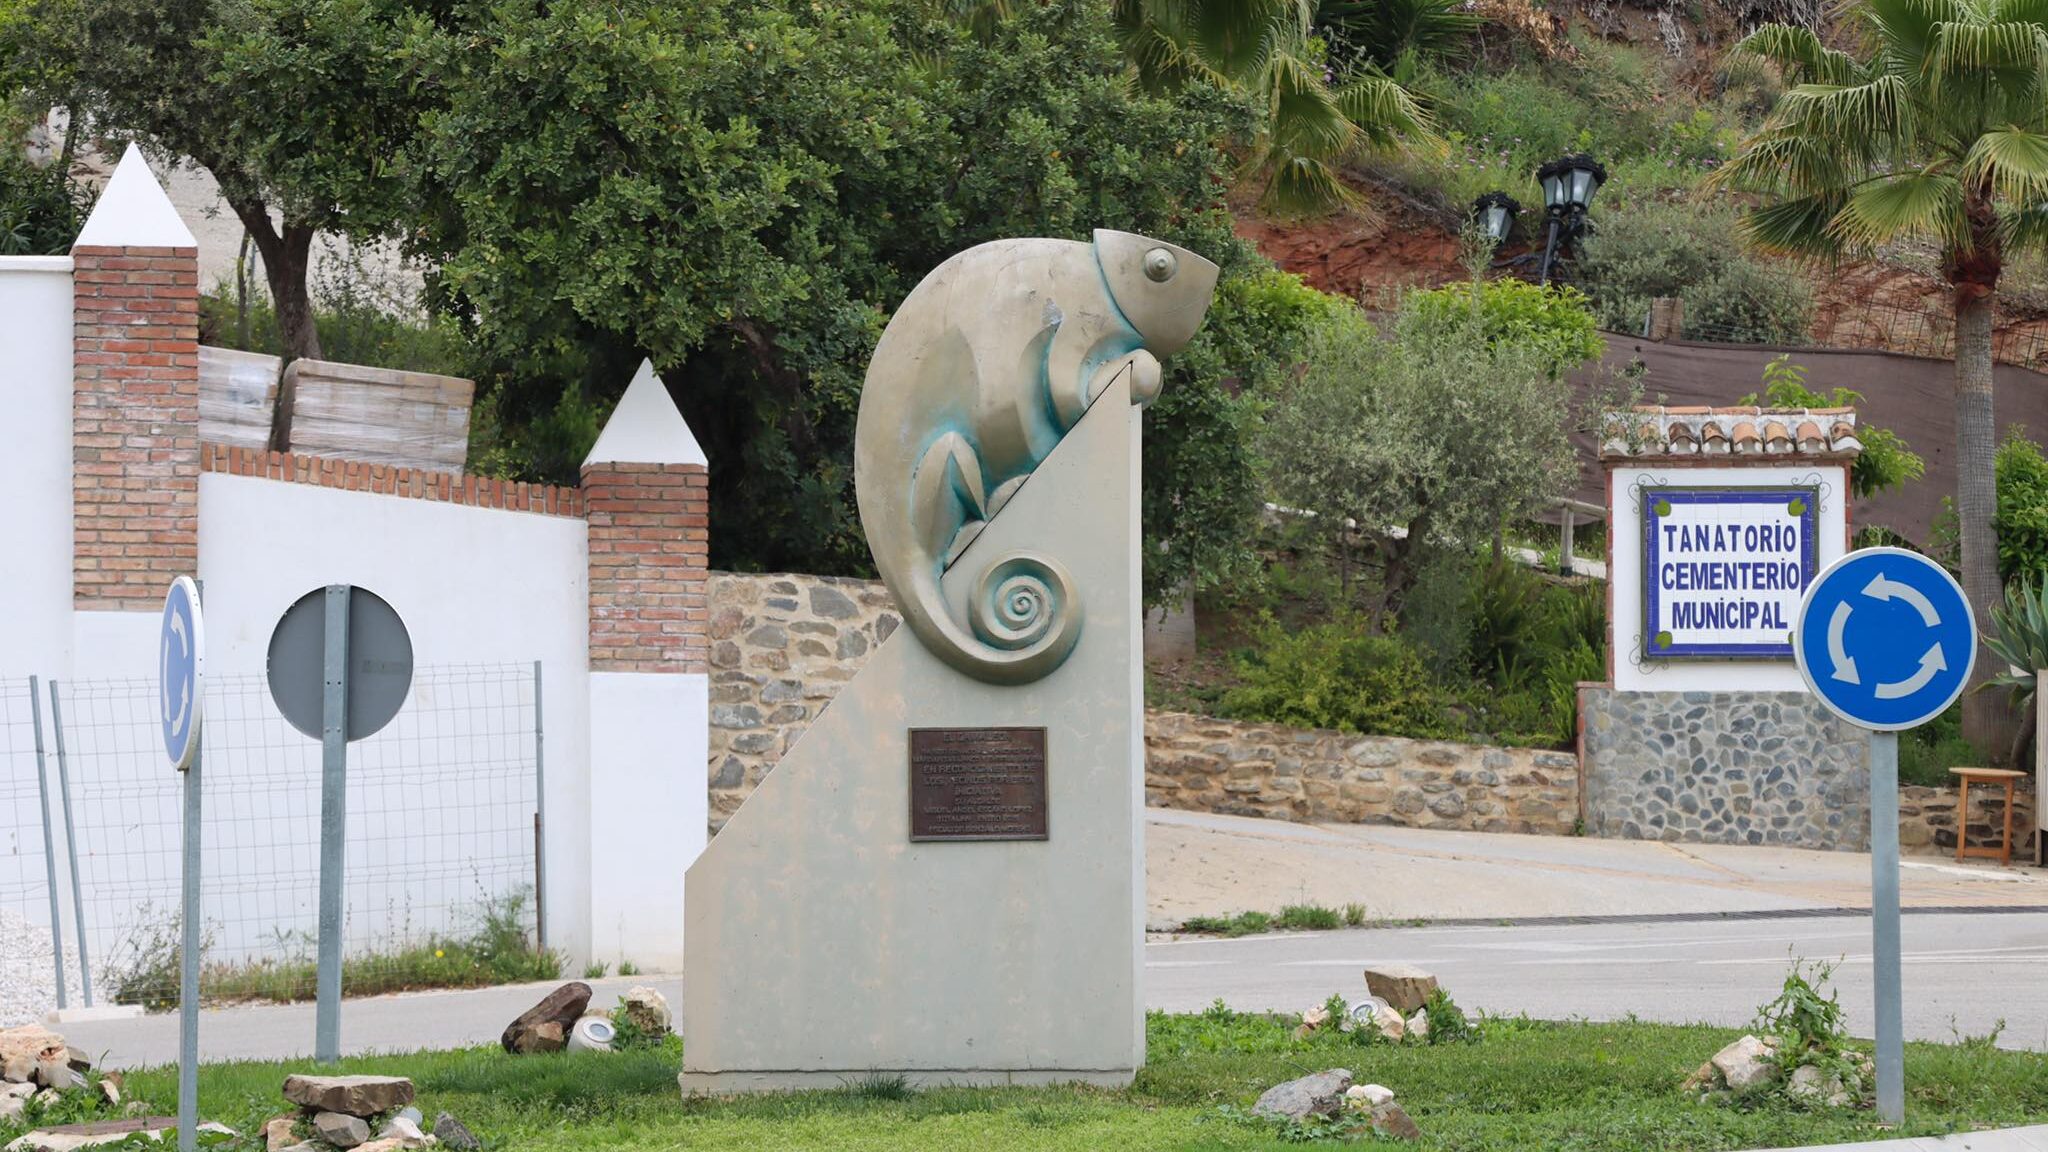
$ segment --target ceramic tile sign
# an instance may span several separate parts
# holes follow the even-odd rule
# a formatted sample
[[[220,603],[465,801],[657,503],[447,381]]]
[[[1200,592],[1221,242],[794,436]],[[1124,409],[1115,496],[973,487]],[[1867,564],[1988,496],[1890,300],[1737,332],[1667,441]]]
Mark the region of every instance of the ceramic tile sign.
[[[1801,598],[1817,571],[1817,509],[1820,497],[1816,487],[1779,485],[1767,487],[1657,487],[1644,489],[1643,652],[1647,660],[1698,659],[1792,660],[1791,632]]]

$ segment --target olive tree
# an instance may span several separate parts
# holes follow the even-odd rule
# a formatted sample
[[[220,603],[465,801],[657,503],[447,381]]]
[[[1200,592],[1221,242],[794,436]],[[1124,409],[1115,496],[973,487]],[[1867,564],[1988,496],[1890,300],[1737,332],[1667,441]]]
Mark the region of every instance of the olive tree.
[[[1413,300],[1384,336],[1361,311],[1346,311],[1321,324],[1309,340],[1307,371],[1273,407],[1261,440],[1276,501],[1312,515],[1328,540],[1354,542],[1382,569],[1382,594],[1374,621],[1401,610],[1432,548],[1472,549],[1490,540],[1502,520],[1531,512],[1569,489],[1577,470],[1570,440],[1572,389],[1559,370],[1555,352],[1533,342],[1499,340],[1481,312],[1418,307]]]

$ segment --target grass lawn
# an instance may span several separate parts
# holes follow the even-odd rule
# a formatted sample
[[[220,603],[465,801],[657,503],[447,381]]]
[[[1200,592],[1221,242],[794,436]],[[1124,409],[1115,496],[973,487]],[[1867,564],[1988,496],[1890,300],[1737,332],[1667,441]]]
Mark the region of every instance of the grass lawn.
[[[1153,1016],[1148,1066],[1131,1089],[940,1089],[906,1093],[898,1082],[876,1081],[839,1090],[718,1102],[681,1100],[676,1084],[680,1047],[626,1054],[560,1054],[511,1058],[495,1048],[348,1059],[346,1071],[410,1075],[429,1123],[442,1108],[464,1120],[493,1149],[816,1149],[935,1150],[1252,1149],[1284,1146],[1276,1127],[1242,1118],[1257,1093],[1275,1082],[1337,1065],[1392,1088],[1426,1135],[1422,1147],[1467,1150],[1646,1150],[1747,1149],[1884,1137],[1869,1111],[1806,1110],[1776,1100],[1747,1107],[1688,1104],[1677,1092],[1682,1077],[1738,1033],[1712,1027],[1486,1020],[1483,1042],[1429,1047],[1359,1047],[1336,1035],[1295,1040],[1289,1022],[1246,1014]],[[1973,1044],[1907,1046],[1908,1123],[1901,1136],[2048,1121],[2048,1057]],[[202,1111],[247,1132],[282,1109],[281,1078],[304,1063],[210,1064],[201,1075]],[[159,1069],[128,1076],[128,1091],[164,1113],[175,1112],[175,1072]],[[0,1142],[15,1133],[0,1123]]]

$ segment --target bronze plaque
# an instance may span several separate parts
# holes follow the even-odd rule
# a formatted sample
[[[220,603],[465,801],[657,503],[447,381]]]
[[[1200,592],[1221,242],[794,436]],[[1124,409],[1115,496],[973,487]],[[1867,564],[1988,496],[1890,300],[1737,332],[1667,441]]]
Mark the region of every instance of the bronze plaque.
[[[917,728],[909,730],[910,806],[910,841],[1048,840],[1048,810],[1046,772],[1046,729],[1042,727],[1008,728]]]

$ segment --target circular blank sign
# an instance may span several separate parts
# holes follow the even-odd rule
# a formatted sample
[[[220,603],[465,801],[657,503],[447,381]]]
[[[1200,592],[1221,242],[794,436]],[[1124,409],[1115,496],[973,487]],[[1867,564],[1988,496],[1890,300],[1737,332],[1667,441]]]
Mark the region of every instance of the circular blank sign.
[[[397,613],[387,602],[364,588],[349,587],[345,739],[360,740],[382,729],[401,709],[412,681],[413,657],[409,634]],[[274,701],[285,718],[302,733],[320,740],[324,726],[327,588],[310,591],[287,610],[273,631],[268,650],[268,681]]]

